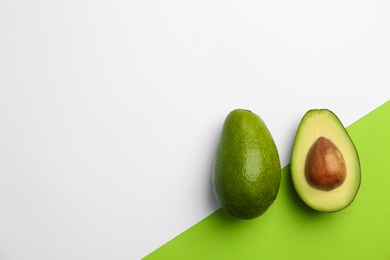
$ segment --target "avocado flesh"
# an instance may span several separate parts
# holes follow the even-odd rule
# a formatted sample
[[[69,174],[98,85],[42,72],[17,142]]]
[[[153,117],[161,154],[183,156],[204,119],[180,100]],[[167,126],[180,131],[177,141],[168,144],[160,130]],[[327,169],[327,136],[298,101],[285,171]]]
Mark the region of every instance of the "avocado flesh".
[[[224,123],[214,162],[214,168],[212,177],[213,189],[216,197],[223,209],[233,216],[242,219],[252,219],[261,215],[269,208],[276,198],[280,186],[281,172],[279,156],[275,143],[269,131],[263,121],[254,113],[248,110],[236,109],[229,113]]]
[[[344,209],[352,203],[359,189],[361,180],[360,165],[357,151],[353,143],[346,130],[338,118],[332,111],[325,109],[314,109],[308,111],[304,116],[301,121],[297,131],[293,147],[291,161],[291,174],[294,187],[301,198],[307,205],[316,210],[324,212],[334,212]],[[308,169],[307,162],[310,158],[311,149],[316,142],[323,138],[329,140],[339,152],[342,156],[337,165],[340,170],[341,181],[334,181],[334,183],[329,182],[324,189],[314,185],[308,180],[307,173]],[[317,158],[321,156],[321,153],[317,153]],[[337,155],[337,152],[332,153]]]

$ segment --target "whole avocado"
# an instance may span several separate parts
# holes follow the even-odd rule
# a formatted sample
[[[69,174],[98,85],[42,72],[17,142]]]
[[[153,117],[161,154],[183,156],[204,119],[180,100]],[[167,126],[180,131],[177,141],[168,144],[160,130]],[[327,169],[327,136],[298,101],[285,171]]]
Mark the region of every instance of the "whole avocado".
[[[261,215],[269,208],[276,198],[278,193],[281,177],[281,171],[279,155],[274,141],[267,127],[260,117],[249,110],[241,109],[235,109],[229,113],[223,125],[220,141],[218,145],[214,162],[214,167],[212,177],[212,181],[214,193],[222,208],[226,210],[231,215],[241,219],[252,219]]]

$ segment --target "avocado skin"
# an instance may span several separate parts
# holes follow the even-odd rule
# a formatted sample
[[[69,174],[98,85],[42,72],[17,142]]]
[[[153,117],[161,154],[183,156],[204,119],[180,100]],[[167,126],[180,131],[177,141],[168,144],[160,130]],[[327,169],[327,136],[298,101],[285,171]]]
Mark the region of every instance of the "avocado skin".
[[[276,145],[267,127],[260,117],[251,111],[242,109],[237,109],[230,112],[225,120],[215,158],[212,179],[214,193],[223,208],[231,215],[241,219],[252,219],[261,215],[269,208],[276,198],[278,193],[281,177],[281,172],[280,161]]]

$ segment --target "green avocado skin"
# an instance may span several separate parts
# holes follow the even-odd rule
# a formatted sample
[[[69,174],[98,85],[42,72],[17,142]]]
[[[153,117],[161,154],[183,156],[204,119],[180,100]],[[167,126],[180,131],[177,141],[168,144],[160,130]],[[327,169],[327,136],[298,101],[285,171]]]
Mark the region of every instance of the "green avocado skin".
[[[215,158],[212,179],[214,193],[221,206],[231,215],[241,219],[252,219],[261,215],[269,208],[276,198],[279,190],[281,175],[280,161],[276,145],[267,127],[260,117],[251,111],[242,109],[237,109],[230,112],[225,120]]]

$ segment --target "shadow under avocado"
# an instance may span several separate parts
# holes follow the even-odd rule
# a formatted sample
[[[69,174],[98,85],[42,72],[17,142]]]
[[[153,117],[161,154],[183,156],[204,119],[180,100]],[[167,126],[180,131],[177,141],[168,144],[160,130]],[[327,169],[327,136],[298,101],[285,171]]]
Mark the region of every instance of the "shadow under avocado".
[[[282,171],[282,183],[280,188],[284,188],[287,195],[288,200],[290,200],[290,203],[297,207],[301,210],[307,212],[308,214],[312,213],[316,213],[318,212],[314,210],[305,204],[296,191],[292,180],[290,165],[287,165]]]
[[[210,192],[209,197],[213,205],[217,204],[217,210],[209,216],[203,220],[202,229],[205,232],[211,237],[220,237],[224,238],[229,237],[236,239],[235,237],[244,237],[247,232],[255,232],[252,230],[262,230],[263,228],[267,230],[269,225],[275,224],[275,215],[271,214],[278,214],[276,219],[288,222],[294,226],[304,225],[315,226],[327,219],[326,222],[330,221],[332,218],[330,213],[325,213],[314,210],[305,204],[299,196],[294,187],[291,176],[290,167],[289,165],[282,169],[282,178],[279,193],[274,203],[279,205],[271,205],[271,211],[273,206],[277,210],[274,212],[265,212],[264,215],[257,218],[246,220],[237,218],[231,215],[220,206],[214,195],[211,180],[209,187]],[[293,215],[296,217],[291,217]]]
[[[294,186],[292,179],[290,165],[288,165],[282,169],[282,181],[280,189],[284,189],[283,193],[285,193],[285,197],[286,203],[284,204],[290,205],[296,209],[303,216],[309,218],[320,218],[327,217],[334,214],[331,212],[322,212],[315,210],[310,207],[301,199]]]

